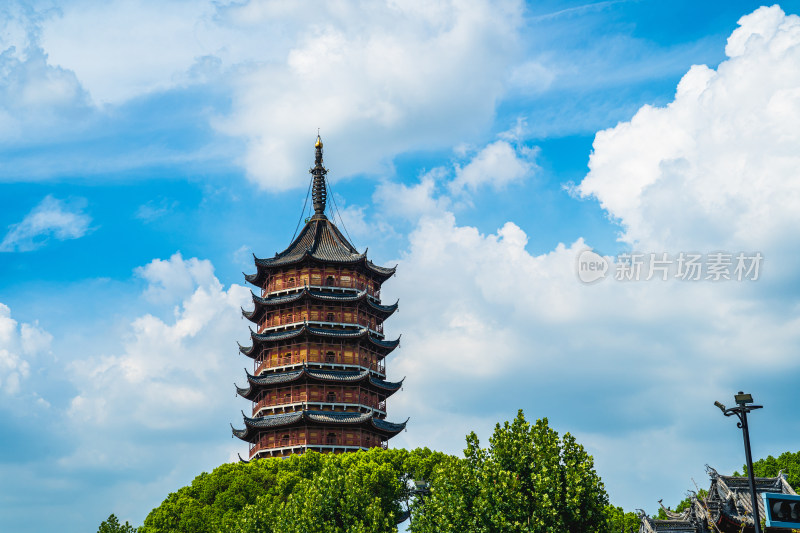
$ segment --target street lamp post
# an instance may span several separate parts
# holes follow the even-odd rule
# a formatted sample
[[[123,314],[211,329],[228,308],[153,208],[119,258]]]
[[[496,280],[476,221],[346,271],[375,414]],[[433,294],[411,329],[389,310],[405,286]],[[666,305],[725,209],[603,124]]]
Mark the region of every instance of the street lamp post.
[[[742,429],[743,433],[744,444],[753,512],[754,528],[755,533],[761,533],[760,520],[758,511],[758,507],[750,444],[749,430],[747,419],[747,413],[753,410],[763,408],[761,405],[753,405],[753,399],[751,394],[746,394],[740,391],[734,397],[738,407],[727,408],[721,403],[715,400],[714,405],[718,407],[726,417],[735,415],[740,419],[736,426]]]

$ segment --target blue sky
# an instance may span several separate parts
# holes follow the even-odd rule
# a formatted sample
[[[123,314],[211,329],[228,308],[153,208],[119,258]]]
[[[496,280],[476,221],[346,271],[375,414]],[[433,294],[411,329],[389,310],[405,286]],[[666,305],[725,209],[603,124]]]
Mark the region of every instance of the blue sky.
[[[754,456],[797,450],[800,421],[793,409],[799,376],[797,225],[800,221],[800,1],[762,8],[753,2],[327,2],[130,2],[10,2],[0,7],[0,466],[0,521],[6,531],[91,531],[112,512],[138,525],[167,494],[246,449],[228,430],[248,405],[233,392],[249,362],[235,347],[249,335],[238,310],[250,297],[240,272],[253,272],[251,253],[266,257],[288,246],[302,211],[318,127],[325,143],[325,161],[339,213],[355,245],[379,264],[400,266],[384,289],[384,300],[400,299],[400,311],[387,324],[387,334],[403,342],[387,363],[389,380],[406,377],[404,391],[391,399],[389,419],[411,421],[392,445],[460,452],[471,429],[485,442],[496,422],[511,419],[521,407],[530,419],[546,417],[559,432],[571,432],[588,448],[615,504],[654,512],[659,498],[676,503],[696,483],[706,485],[705,463],[727,472],[743,464],[740,434],[712,405],[746,389],[766,406],[751,419]],[[762,254],[758,279],[710,280],[615,280],[615,255],[626,253]],[[578,257],[590,248],[611,262],[606,279],[587,285],[577,276]]]

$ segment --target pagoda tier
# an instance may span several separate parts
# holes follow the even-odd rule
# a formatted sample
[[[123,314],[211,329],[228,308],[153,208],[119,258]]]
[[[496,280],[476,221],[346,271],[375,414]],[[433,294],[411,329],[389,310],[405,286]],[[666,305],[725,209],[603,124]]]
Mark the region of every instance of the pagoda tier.
[[[374,447],[387,447],[389,439],[404,429],[407,422],[396,424],[377,418],[372,413],[344,412],[335,412],[320,410],[305,410],[296,412],[251,418],[243,414],[245,429],[232,429],[233,435],[250,443],[250,458],[284,456],[309,450],[324,452],[340,452],[364,450]]]
[[[321,345],[339,342],[346,340],[348,345],[363,345],[385,357],[399,345],[400,338],[393,341],[387,341],[374,334],[369,328],[357,326],[352,328],[343,328],[317,327],[316,323],[303,321],[294,324],[293,329],[260,333],[250,330],[252,345],[247,348],[239,344],[240,352],[249,357],[253,358],[261,351],[275,349],[285,346],[294,340],[296,345],[298,340],[310,342]]]
[[[400,389],[402,382],[386,382],[385,359],[401,341],[384,339],[383,324],[398,308],[398,304],[383,305],[380,300],[380,287],[396,270],[377,266],[354,248],[324,213],[327,195],[325,180],[326,169],[322,166],[322,143],[318,137],[312,187],[315,213],[286,250],[269,259],[255,258],[256,273],[244,277],[260,289],[260,294],[252,293],[253,310],[242,310],[242,315],[256,325],[256,331],[250,330],[251,346],[238,346],[241,353],[253,359],[254,374],[247,373],[247,387],[235,387],[239,395],[252,402],[252,418],[244,415],[245,429],[233,431],[234,435],[250,443],[250,458],[281,456],[313,450],[329,452],[353,451],[388,445],[388,440],[406,426],[385,421],[387,398]]]
[[[251,293],[254,308],[251,312],[242,310],[243,316],[258,326],[258,332],[284,329],[294,324],[310,321],[336,326],[360,325],[369,327],[377,333],[382,334],[382,322],[397,310],[399,304],[381,305],[378,300],[368,294],[366,290],[335,293],[305,287],[290,294],[268,297],[260,297]]]
[[[268,291],[288,289],[305,285],[332,286],[362,289],[374,284],[380,285],[395,273],[396,267],[389,268],[376,266],[366,258],[366,251],[360,255],[325,215],[318,212],[305,226],[299,235],[284,252],[279,253],[273,258],[262,259],[254,256],[257,273],[244,276],[247,281]],[[346,279],[340,279],[343,271],[347,272]]]
[[[312,369],[305,366],[299,370],[255,376],[247,373],[248,387],[237,387],[237,394],[253,402],[253,416],[309,409],[326,409],[349,412],[372,412],[379,418],[385,417],[385,400],[402,387],[402,382],[389,382],[375,377],[368,371],[336,371]]]

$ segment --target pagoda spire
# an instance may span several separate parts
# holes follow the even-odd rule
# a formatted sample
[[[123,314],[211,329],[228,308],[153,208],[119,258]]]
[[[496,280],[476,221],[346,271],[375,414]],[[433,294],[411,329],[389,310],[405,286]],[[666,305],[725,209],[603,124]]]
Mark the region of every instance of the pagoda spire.
[[[315,156],[315,166],[309,170],[313,177],[312,193],[313,205],[315,212],[313,218],[318,219],[320,218],[325,219],[324,211],[326,206],[327,192],[325,180],[325,176],[328,172],[323,165],[323,144],[321,138],[318,134],[315,146],[316,153]]]

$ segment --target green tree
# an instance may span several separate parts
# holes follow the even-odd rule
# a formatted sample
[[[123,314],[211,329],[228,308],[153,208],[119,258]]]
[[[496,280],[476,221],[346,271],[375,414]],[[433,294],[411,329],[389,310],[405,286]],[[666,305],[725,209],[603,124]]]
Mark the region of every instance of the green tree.
[[[607,505],[605,509],[606,520],[605,529],[605,533],[638,532],[640,524],[640,518],[635,512],[625,512],[622,507],[616,507],[612,505]]]
[[[411,451],[374,449],[369,451],[345,454],[320,454],[311,452],[282,459],[266,459],[243,463],[222,465],[211,473],[201,474],[189,485],[168,496],[145,520],[141,533],[165,533],[169,532],[206,533],[216,532],[263,533],[279,532],[328,533],[350,532],[373,533],[394,532],[405,501],[409,498],[408,479],[429,477],[433,469],[448,456],[425,449]]]
[[[126,521],[124,525],[120,525],[118,518],[112,513],[108,518],[99,525],[98,533],[137,533],[138,529],[133,527]]]
[[[594,469],[593,460],[568,432],[562,438],[548,426],[547,419],[538,420],[535,424],[528,424],[521,409],[515,421],[496,426],[488,449],[482,449],[474,432],[468,436],[464,460],[451,458],[442,462],[431,474],[431,494],[415,507],[410,528],[414,533],[499,532],[534,532],[539,533],[565,531],[576,533],[602,531],[606,524],[606,507],[608,500],[602,483]]]
[[[787,452],[782,453],[777,459],[771,455],[753,462],[753,469],[755,476],[762,477],[776,477],[781,471],[787,475],[787,481],[795,491],[800,492],[800,452]],[[747,468],[744,464],[743,470],[745,477],[747,474]],[[733,475],[739,475],[737,471]]]

